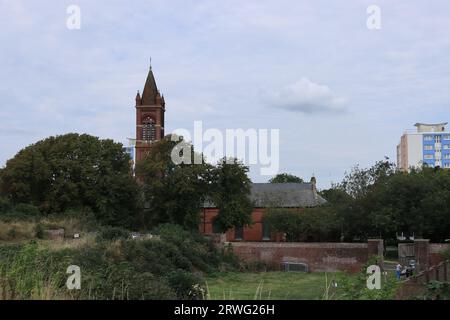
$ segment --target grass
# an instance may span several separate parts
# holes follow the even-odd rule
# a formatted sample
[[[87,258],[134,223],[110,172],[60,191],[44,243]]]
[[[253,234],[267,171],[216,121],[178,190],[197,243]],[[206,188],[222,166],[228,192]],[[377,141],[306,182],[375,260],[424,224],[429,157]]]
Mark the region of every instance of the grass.
[[[289,272],[273,272],[251,273],[228,273],[216,273],[206,278],[208,290],[208,298],[214,300],[237,300],[241,299],[252,300],[263,300],[267,299],[286,300],[307,300],[330,299],[340,299],[339,286],[339,282],[344,278],[349,276],[343,273],[311,273]],[[333,279],[337,282],[338,288],[329,285]]]

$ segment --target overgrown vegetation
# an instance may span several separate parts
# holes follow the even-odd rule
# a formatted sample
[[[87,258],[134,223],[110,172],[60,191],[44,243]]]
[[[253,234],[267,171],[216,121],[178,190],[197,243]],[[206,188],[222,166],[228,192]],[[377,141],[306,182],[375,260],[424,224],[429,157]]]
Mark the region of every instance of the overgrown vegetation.
[[[379,265],[380,257],[374,256],[368,260],[366,264],[355,277],[348,277],[344,278],[340,285],[342,289],[342,293],[343,298],[353,300],[390,300],[394,299],[399,283],[392,272],[381,275],[381,289],[367,289],[367,278],[368,280],[367,268],[372,265]]]
[[[431,281],[428,285],[427,287],[427,291],[423,297],[424,300],[450,300],[450,282]]]
[[[203,299],[204,289],[203,274],[216,270],[220,267],[232,270],[235,266],[228,264],[222,259],[222,254],[207,240],[176,225],[162,225],[153,233],[160,236],[153,239],[136,240],[113,237],[109,242],[105,237],[102,242],[93,241],[80,248],[70,248],[59,250],[52,250],[34,241],[21,244],[5,245],[0,247],[0,298],[5,299]],[[82,283],[81,290],[68,291],[66,287],[67,274],[66,270],[69,265],[77,265],[81,268]]]

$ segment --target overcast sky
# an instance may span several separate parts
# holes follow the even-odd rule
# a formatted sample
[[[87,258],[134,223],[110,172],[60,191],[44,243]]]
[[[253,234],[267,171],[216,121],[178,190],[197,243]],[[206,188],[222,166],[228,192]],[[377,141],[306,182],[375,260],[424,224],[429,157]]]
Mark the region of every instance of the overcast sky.
[[[353,0],[231,1],[132,1],[40,1],[0,0],[0,167],[24,147],[45,137],[71,132],[87,133],[123,142],[134,135],[134,98],[137,90],[142,90],[148,70],[150,55],[158,86],[166,98],[166,133],[178,128],[192,129],[194,120],[202,120],[204,128],[255,128],[280,129],[280,170],[298,175],[308,180],[314,172],[322,189],[339,180],[354,165],[368,166],[388,155],[394,161],[396,146],[404,129],[412,129],[415,122],[438,122],[450,120],[450,0],[410,1]],[[369,30],[366,25],[367,6],[377,4],[381,10],[381,30]],[[68,5],[77,4],[81,10],[81,30],[69,30],[66,25]],[[269,178],[253,168],[251,177],[254,182],[264,182]]]

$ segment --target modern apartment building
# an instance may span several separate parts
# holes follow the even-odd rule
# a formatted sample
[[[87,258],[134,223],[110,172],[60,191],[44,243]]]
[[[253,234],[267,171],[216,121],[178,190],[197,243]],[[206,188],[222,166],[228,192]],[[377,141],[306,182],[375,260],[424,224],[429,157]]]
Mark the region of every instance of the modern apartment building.
[[[407,170],[413,167],[420,167],[423,165],[434,167],[450,168],[450,132],[445,129],[446,123],[430,124],[420,123],[416,123],[415,126],[417,128],[416,132],[405,132],[401,137],[400,143],[397,147],[397,166],[403,170]]]

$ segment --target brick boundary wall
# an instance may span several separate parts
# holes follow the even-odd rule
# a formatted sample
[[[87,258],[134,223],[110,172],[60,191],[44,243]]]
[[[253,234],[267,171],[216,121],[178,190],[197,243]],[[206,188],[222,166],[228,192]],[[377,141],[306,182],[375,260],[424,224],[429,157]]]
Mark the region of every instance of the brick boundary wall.
[[[406,280],[401,284],[396,293],[396,300],[405,300],[421,296],[426,293],[427,290],[426,285],[432,281],[436,281],[445,282],[450,281],[450,260],[446,260],[448,261],[443,261],[436,265],[426,270],[421,271],[416,275]]]
[[[414,243],[417,265],[417,269],[418,273],[412,277],[402,282],[402,283],[397,290],[396,295],[396,299],[403,300],[414,298],[425,294],[427,290],[427,284],[431,281],[438,281],[445,282],[450,281],[450,260],[444,261],[444,257],[442,256],[442,252],[450,248],[450,244],[430,244],[428,239],[416,239]]]
[[[282,242],[230,242],[231,247],[236,255],[247,262],[261,261],[266,263],[269,268],[273,270],[280,270],[283,262],[303,263],[307,264],[309,272],[338,271],[359,272],[366,263],[371,255],[378,255],[382,256],[383,250],[383,240],[374,239],[367,242],[369,243],[302,243],[296,242],[292,243]]]
[[[429,247],[429,265],[435,265],[444,260],[444,258],[442,254],[443,251],[450,250],[450,244],[446,243],[444,244],[430,244]]]

